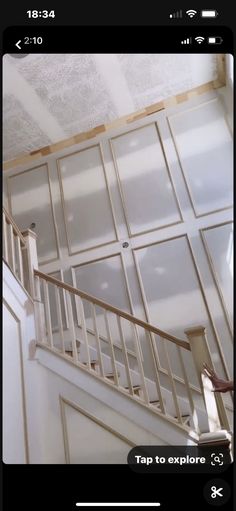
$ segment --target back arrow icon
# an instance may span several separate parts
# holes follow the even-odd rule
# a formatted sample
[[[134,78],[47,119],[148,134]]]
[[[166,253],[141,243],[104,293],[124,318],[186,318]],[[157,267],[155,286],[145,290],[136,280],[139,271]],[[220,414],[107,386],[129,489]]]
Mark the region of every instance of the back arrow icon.
[[[19,40],[16,44],[15,42],[15,46],[19,49],[21,49],[20,42],[21,44],[21,40]]]

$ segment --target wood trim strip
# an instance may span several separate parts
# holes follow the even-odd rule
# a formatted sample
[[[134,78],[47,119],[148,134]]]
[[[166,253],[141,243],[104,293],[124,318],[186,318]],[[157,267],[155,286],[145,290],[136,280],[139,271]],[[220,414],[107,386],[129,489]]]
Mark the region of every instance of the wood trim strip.
[[[223,86],[226,84],[225,61],[225,55],[220,53],[217,57],[217,65],[218,75],[217,79],[203,84],[194,88],[190,89],[184,93],[182,93],[146,107],[141,110],[114,120],[110,123],[97,126],[91,130],[77,134],[69,138],[31,152],[27,154],[22,154],[11,160],[4,162],[3,166],[3,170],[8,170],[20,165],[26,165],[33,161],[34,161],[57,152],[93,138],[103,133],[106,133],[115,128],[124,126],[158,112],[172,106],[177,105],[192,98]]]

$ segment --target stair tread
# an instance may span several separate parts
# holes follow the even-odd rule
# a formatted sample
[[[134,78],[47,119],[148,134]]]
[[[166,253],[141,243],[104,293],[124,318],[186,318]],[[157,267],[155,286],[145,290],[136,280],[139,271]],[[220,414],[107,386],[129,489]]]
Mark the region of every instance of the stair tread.
[[[91,359],[90,364],[94,364],[99,363],[98,360],[92,360]],[[86,362],[81,362],[85,365],[88,365],[90,363]]]
[[[132,388],[137,389],[141,389],[141,386],[139,385],[132,385]],[[128,389],[129,389],[129,386],[126,386],[123,388]]]

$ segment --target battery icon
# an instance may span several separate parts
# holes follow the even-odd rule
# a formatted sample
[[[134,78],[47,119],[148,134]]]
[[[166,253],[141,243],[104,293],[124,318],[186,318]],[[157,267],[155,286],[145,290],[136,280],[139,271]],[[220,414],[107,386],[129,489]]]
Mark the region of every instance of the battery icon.
[[[221,44],[223,41],[222,37],[218,36],[216,37],[209,37],[207,41],[209,45],[210,44]]]
[[[215,10],[202,10],[200,14],[202,16],[200,17],[207,18],[214,18],[218,16],[218,12]]]

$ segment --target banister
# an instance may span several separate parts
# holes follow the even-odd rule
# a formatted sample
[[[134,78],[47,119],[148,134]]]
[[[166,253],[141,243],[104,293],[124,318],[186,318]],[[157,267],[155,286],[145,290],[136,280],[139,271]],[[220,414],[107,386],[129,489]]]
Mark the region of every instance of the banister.
[[[135,317],[132,315],[97,298],[82,291],[77,289],[70,285],[60,281],[59,280],[36,269],[34,269],[34,275],[39,277],[68,291],[88,301],[121,317],[147,330],[166,339],[187,350],[190,351],[190,346],[188,342],[184,340],[178,338],[140,319]]]
[[[8,223],[12,225],[14,233],[19,237],[23,245],[25,246],[26,244],[25,240],[21,232],[16,224],[14,220],[7,210],[6,210],[4,206],[3,207],[3,213],[5,214],[6,220]]]

